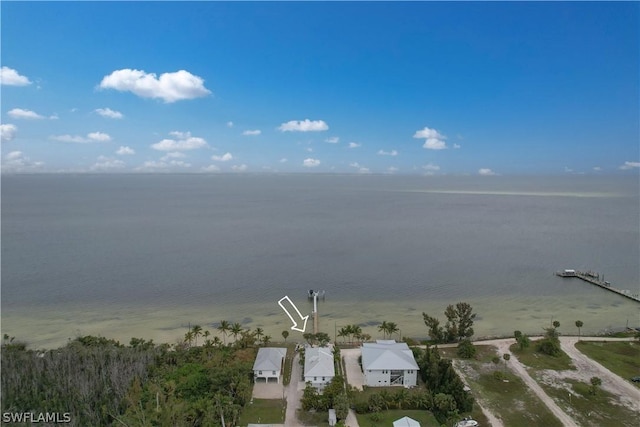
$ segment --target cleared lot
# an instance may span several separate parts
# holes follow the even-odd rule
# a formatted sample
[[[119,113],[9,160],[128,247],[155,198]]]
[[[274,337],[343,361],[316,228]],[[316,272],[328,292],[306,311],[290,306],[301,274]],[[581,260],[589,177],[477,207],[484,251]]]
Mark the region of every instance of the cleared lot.
[[[347,380],[348,384],[358,389],[359,390],[363,390],[364,382],[365,382],[363,373],[358,362],[358,359],[361,355],[361,351],[360,347],[355,349],[342,349],[341,354],[343,358],[346,370]]]

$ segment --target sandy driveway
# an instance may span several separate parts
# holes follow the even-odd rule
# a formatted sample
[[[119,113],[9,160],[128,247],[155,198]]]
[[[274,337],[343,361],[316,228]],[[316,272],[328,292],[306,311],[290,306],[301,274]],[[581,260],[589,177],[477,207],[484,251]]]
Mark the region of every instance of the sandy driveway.
[[[356,348],[352,349],[341,349],[341,355],[343,358],[345,366],[347,379],[348,384],[355,387],[359,390],[363,390],[364,380],[364,375],[359,365],[358,360],[361,354],[361,348]]]
[[[301,380],[302,373],[299,354],[296,353],[292,362],[292,370],[290,384],[285,388],[285,392],[287,403],[285,418],[285,427],[297,427],[301,425],[297,419],[296,410],[301,408],[301,399],[303,394],[304,384]]]

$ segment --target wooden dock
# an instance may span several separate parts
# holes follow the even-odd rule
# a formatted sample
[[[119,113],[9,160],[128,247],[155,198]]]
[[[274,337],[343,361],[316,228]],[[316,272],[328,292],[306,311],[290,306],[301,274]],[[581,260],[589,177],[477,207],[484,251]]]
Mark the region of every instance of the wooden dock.
[[[621,290],[611,286],[610,282],[604,280],[604,276],[600,277],[600,274],[591,271],[583,272],[571,269],[555,273],[558,277],[569,278],[575,277],[604,289],[615,293],[640,303],[640,295],[636,294],[631,294],[631,292],[627,290]]]

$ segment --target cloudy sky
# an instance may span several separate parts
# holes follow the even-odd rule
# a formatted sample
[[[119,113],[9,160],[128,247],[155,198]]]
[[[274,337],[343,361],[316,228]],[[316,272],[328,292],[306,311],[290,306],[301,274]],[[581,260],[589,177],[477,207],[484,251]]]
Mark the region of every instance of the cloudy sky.
[[[454,2],[366,3],[317,2],[313,3],[129,2],[2,2],[1,99],[2,172],[190,172],[235,173],[284,172],[507,175],[512,174],[637,173],[639,169],[639,40],[640,4],[636,2],[610,3],[458,3]]]

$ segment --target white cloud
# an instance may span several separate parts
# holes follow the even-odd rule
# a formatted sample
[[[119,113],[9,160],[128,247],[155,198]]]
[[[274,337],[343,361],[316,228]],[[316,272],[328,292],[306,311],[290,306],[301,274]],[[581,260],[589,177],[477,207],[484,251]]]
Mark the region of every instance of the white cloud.
[[[207,145],[206,141],[202,138],[196,137],[192,137],[190,132],[184,132],[174,131],[169,133],[177,139],[164,139],[157,143],[151,145],[152,148],[161,151],[183,151],[192,150],[204,147]]]
[[[186,156],[186,154],[179,152],[169,152],[160,159],[163,161],[167,161],[171,159],[181,158],[185,158]]]
[[[285,163],[288,162],[288,159],[286,158],[282,158],[278,161],[281,163]]]
[[[161,74],[158,79],[155,73],[147,73],[143,70],[127,69],[115,70],[109,75],[104,77],[100,83],[98,88],[105,89],[114,89],[120,91],[129,91],[140,97],[147,98],[157,98],[161,99],[166,103],[170,103],[181,100],[192,99],[209,95],[211,91],[204,87],[204,80],[200,77],[183,70],[175,72]]]
[[[261,134],[261,130],[247,130],[242,133],[242,134],[246,136],[256,136]]]
[[[103,117],[115,119],[121,119],[124,117],[122,113],[121,112],[112,110],[109,108],[101,109],[103,108],[99,108],[95,110],[94,111]]]
[[[421,167],[428,172],[435,172],[440,170],[440,166],[430,163]]]
[[[383,150],[379,150],[377,154],[379,155],[396,156],[398,155],[398,152],[396,150],[392,150],[388,152]]]
[[[15,137],[17,133],[17,128],[15,125],[11,124],[0,124],[0,140],[3,142],[7,142],[12,141]]]
[[[26,172],[36,170],[42,167],[45,163],[38,161],[33,161],[22,152],[20,151],[12,151],[5,155],[2,160],[2,167],[3,171],[8,172]]]
[[[360,173],[365,174],[370,173],[370,169],[361,165],[357,162],[353,162],[348,165],[351,167],[358,169],[358,173]]]
[[[202,170],[206,172],[218,172],[220,171],[220,167],[212,164],[206,167],[203,167]]]
[[[58,120],[59,118],[60,117],[56,114],[54,114],[50,116],[49,119],[52,120]]]
[[[293,120],[282,124],[277,128],[282,132],[291,131],[298,131],[302,132],[315,131],[325,131],[329,129],[328,125],[322,120],[311,121],[308,119],[301,121],[297,121]]]
[[[624,164],[619,167],[619,169],[624,170],[629,170],[635,168],[640,168],[640,162],[634,162],[626,161]]]
[[[174,166],[186,168],[190,168],[192,165],[189,163],[185,162],[181,160],[173,160],[168,163],[172,166]]]
[[[339,143],[339,137],[330,137],[326,139],[325,138],[325,142],[333,144]]]
[[[118,150],[116,152],[117,155],[131,155],[135,154],[135,150],[127,146],[120,146]]]
[[[453,146],[454,149],[460,149],[461,147],[462,146],[456,143],[454,143]]]
[[[9,116],[15,119],[44,119],[45,117],[33,111],[19,108],[15,108],[8,112]]]
[[[229,161],[233,159],[233,157],[231,153],[228,152],[221,156],[217,156],[215,155],[211,157],[212,160],[217,161],[225,162]]]
[[[19,86],[25,86],[33,83],[25,76],[20,75],[17,71],[8,67],[4,66],[0,69],[0,85]]]
[[[240,165],[234,165],[231,167],[232,171],[237,172],[243,172],[247,170],[248,168],[246,164],[242,164]]]
[[[496,175],[496,173],[490,169],[488,168],[482,168],[478,170],[478,174],[484,176],[491,176]]]
[[[235,124],[231,121],[229,121],[226,123],[227,127],[232,128],[234,125]]]
[[[446,144],[443,140],[432,138],[428,138],[423,145],[423,148],[435,150],[439,150],[446,149]]]
[[[399,170],[397,169],[399,168],[391,166],[393,167],[388,167],[387,169],[387,173],[392,174],[393,174]]]
[[[95,164],[90,167],[90,170],[95,171],[105,171],[124,168],[127,165],[122,160],[110,158],[104,156],[100,156]]]
[[[320,160],[311,158],[308,158],[303,161],[303,166],[308,167],[316,167],[320,165]]]
[[[350,142],[348,145],[349,148],[357,148],[361,146],[362,144],[354,142]]]
[[[416,131],[412,138],[425,139],[425,144],[424,142],[423,147],[427,149],[438,150],[446,149],[447,147],[445,142],[446,136],[440,134],[437,130],[426,127],[421,130]]]
[[[93,132],[88,134],[84,137],[77,135],[71,135],[67,134],[55,136],[50,136],[50,139],[62,142],[80,143],[103,142],[107,142],[111,140],[111,138],[108,134],[101,132]]]
[[[597,171],[602,171],[602,168],[598,166],[592,168],[594,169],[592,170]]]
[[[312,147],[308,147],[304,150],[311,153],[312,151],[313,153],[313,149]]]
[[[108,134],[101,132],[92,132],[87,135],[88,138],[93,141],[102,142],[106,142],[111,140],[111,138]]]

